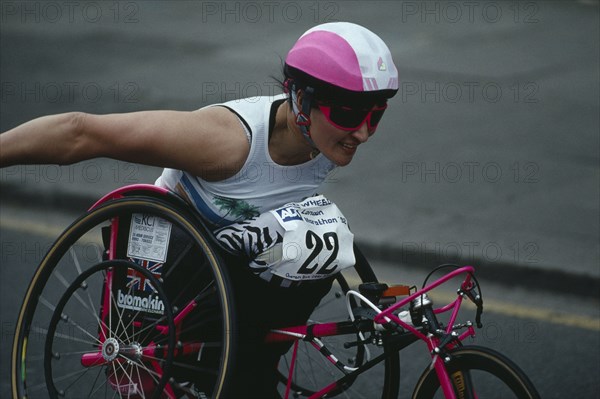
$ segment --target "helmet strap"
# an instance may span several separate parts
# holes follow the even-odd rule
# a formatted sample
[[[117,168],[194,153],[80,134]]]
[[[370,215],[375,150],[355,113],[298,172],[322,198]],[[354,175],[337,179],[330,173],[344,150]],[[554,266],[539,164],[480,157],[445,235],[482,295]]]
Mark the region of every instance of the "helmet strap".
[[[297,126],[304,137],[312,147],[317,148],[311,137],[309,128],[311,124],[310,116],[311,104],[314,91],[313,87],[308,87],[303,91],[302,106],[302,110],[299,110],[298,105],[298,99],[296,94],[297,90],[294,84],[292,84],[291,92],[292,102],[292,107],[295,117]]]

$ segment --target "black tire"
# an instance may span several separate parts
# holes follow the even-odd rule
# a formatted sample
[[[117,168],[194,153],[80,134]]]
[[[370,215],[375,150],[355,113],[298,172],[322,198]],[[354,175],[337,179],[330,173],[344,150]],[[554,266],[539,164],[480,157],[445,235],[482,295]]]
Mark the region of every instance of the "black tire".
[[[328,393],[326,397],[374,398],[393,399],[398,396],[400,373],[399,353],[387,357],[385,361],[355,378],[347,381],[347,384]],[[324,358],[309,342],[299,341],[294,377],[291,383],[291,390],[295,397],[308,397],[344,375]],[[345,296],[351,286],[354,287],[365,281],[365,275],[369,282],[376,281],[372,270],[365,258],[365,263],[361,262],[355,269],[347,270],[337,276],[328,295],[324,297],[309,319],[308,323],[342,321],[347,313]],[[337,358],[350,367],[357,367],[365,363],[369,352],[371,358],[388,351],[388,347],[380,348],[370,345],[360,345],[349,348],[344,348],[344,343],[358,340],[357,334],[326,337],[321,339],[325,345]],[[293,348],[281,359],[279,365],[281,383],[280,392],[284,392],[287,383],[287,379]]]
[[[529,398],[533,399],[539,398],[539,394],[529,379],[517,365],[501,354],[489,348],[474,346],[464,346],[450,352],[451,360],[446,366],[457,397],[462,398],[495,398],[502,399],[517,398],[522,399]],[[444,398],[435,370],[427,368],[420,377],[413,394],[413,399]]]
[[[159,199],[147,197],[132,197],[111,201],[85,214],[64,231],[51,247],[33,276],[25,296],[17,321],[11,361],[12,395],[17,398],[77,397],[117,397],[115,389],[125,389],[130,394],[140,387],[144,387],[144,397],[161,397],[165,391],[181,396],[193,390],[211,398],[226,397],[230,365],[235,353],[236,331],[229,278],[205,231],[186,210]],[[117,237],[128,237],[132,218],[136,215],[169,222],[171,235],[165,262],[156,276],[132,263],[127,253],[127,239],[107,240],[107,229],[118,230]],[[179,326],[176,339],[184,344],[185,352],[175,342],[174,323],[182,309],[194,299],[198,302]],[[106,353],[102,342],[106,343],[109,336],[113,338],[110,349],[127,347],[128,352],[118,353],[119,363]],[[98,357],[99,352],[104,358],[98,365],[83,366],[83,355]],[[147,297],[136,298],[133,288],[151,292]],[[110,321],[120,325],[112,336],[107,326]],[[116,291],[122,281],[127,282],[128,291]],[[124,356],[136,350],[138,354],[134,360]],[[137,360],[140,368],[126,369]],[[129,304],[129,296],[138,301],[135,305]],[[112,254],[107,260],[107,250],[110,246]],[[105,308],[115,311],[102,312],[101,305]]]

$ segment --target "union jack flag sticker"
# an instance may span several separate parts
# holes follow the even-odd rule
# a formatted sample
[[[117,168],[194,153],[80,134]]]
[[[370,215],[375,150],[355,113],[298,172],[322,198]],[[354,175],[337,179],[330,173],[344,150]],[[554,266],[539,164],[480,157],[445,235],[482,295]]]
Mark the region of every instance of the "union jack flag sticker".
[[[135,290],[147,292],[158,292],[149,280],[145,276],[133,269],[127,269],[127,289],[131,288]],[[134,258],[130,258],[131,261],[145,268],[157,279],[161,277],[162,271],[163,263],[156,262],[148,260]]]

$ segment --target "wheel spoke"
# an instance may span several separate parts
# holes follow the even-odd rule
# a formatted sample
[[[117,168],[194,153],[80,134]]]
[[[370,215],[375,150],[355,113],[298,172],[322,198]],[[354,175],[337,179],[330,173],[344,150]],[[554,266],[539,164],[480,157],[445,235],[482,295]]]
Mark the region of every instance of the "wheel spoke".
[[[194,228],[194,221],[159,200],[146,201],[133,196],[109,201],[78,219],[57,239],[36,271],[25,297],[27,301],[15,348],[24,355],[20,368],[13,368],[14,381],[26,397],[45,397],[46,386],[56,390],[67,399],[82,398],[149,398],[154,390],[163,390],[169,377],[165,392],[191,396],[195,393],[194,383],[206,392],[219,392],[224,385],[222,364],[233,364],[231,346],[235,323],[230,309],[223,308],[223,304],[230,303],[228,276],[221,271],[219,256],[211,252],[210,241],[205,241],[203,230]],[[169,236],[166,259],[160,284],[147,268],[132,263],[126,255],[133,213],[166,219],[174,228]],[[161,314],[152,314],[139,306],[129,310],[118,302],[117,287],[131,295],[136,293],[136,287],[122,285],[129,267],[146,276],[156,291],[157,299],[165,303],[165,311]],[[192,300],[199,302],[191,313],[181,313]],[[103,246],[106,232],[110,234],[110,249]],[[106,248],[111,250],[111,259],[103,259],[103,252]],[[176,347],[176,337],[184,341],[183,349]],[[232,329],[224,331],[224,317]],[[138,359],[133,352],[141,349],[143,354]],[[156,345],[162,345],[158,351],[148,350]],[[86,246],[89,241],[95,243],[93,248]],[[196,381],[189,375],[204,378]]]
[[[65,388],[62,391],[66,393],[70,388],[88,373],[91,369],[92,368],[85,368],[76,379],[72,382]]]
[[[54,304],[53,306],[44,296],[40,295],[39,298],[40,303],[41,303],[46,307],[53,312],[57,309],[56,308]]]
[[[53,274],[67,289],[71,286],[70,285],[66,279],[58,270],[54,270]],[[87,305],[83,299],[75,292],[73,295],[85,309],[92,313],[92,311]]]
[[[134,382],[131,376],[127,371],[121,362],[116,361],[112,364],[116,363],[119,368],[120,368],[127,379],[126,388],[128,388],[128,392],[130,391],[129,389],[132,385],[135,386]],[[120,374],[116,374],[115,377],[116,380],[120,380],[119,375]],[[118,391],[121,392],[121,390]]]
[[[59,353],[61,358],[66,357],[79,356],[83,355],[90,354],[90,350],[82,350],[78,351],[60,352],[56,352]]]
[[[61,382],[71,378],[75,376],[79,376],[77,379],[81,378],[81,375],[89,372],[90,368],[84,368],[80,370],[79,370],[66,374],[62,375],[59,377],[53,377],[53,382]]]
[[[94,388],[96,385],[101,374],[103,367],[99,367],[98,370],[98,374],[97,372],[96,377],[93,384],[91,385],[90,392],[89,392],[87,397],[89,398],[93,396],[92,395],[100,389],[101,389],[103,385],[107,383],[106,379],[103,384],[101,384],[95,391]]]
[[[158,373],[158,372],[147,367],[145,363],[135,360],[131,361],[144,370],[151,376],[154,381],[154,382],[158,384],[160,378],[162,378],[162,375]],[[144,358],[148,358],[150,359],[159,361],[164,359],[153,358],[151,357],[144,356]],[[119,356],[126,360],[131,360],[121,355]],[[155,377],[155,376],[159,378],[155,378]]]
[[[91,295],[88,289],[84,289],[87,295],[88,301],[91,309],[91,313],[100,324],[105,327],[104,322],[100,320],[99,315],[99,311],[97,310],[91,297]],[[79,276],[83,273],[80,264],[79,260],[75,251],[72,246],[69,251],[69,252],[74,263]],[[87,282],[83,281],[85,282],[87,286]]]
[[[69,324],[73,326],[83,333],[86,337],[87,336],[93,340],[93,341],[99,345],[101,344],[101,341],[96,337],[86,330],[72,319],[69,315],[62,313],[61,318],[64,322]]]
[[[123,323],[123,315],[126,310],[119,311],[119,307],[116,302],[113,294],[111,289],[110,294],[110,301],[112,304],[111,308],[115,307],[114,308],[117,313],[117,325],[114,331],[111,330],[110,332],[113,333],[113,337],[119,338],[121,341],[131,343],[131,339],[128,335],[127,329]],[[117,334],[119,327],[122,327],[122,334],[126,337],[124,338],[119,334]],[[129,292],[128,290],[128,294],[132,293],[131,292],[131,287]]]
[[[139,371],[140,367],[136,365],[132,364],[132,367],[135,367],[135,370],[137,374],[138,382],[139,380],[141,385],[142,383],[142,379]],[[142,385],[142,389],[140,389],[141,394],[142,398],[143,399],[145,399],[145,392]]]
[[[116,368],[116,364],[114,364],[118,362],[111,362],[112,370],[112,375],[115,381],[116,388],[115,393],[121,391],[120,386],[120,379],[118,378],[118,374]]]
[[[52,337],[55,337],[63,339],[70,341],[77,342],[87,345],[93,346],[94,342],[90,341],[86,341],[82,339],[77,338],[70,335],[55,332]],[[47,336],[48,330],[44,329],[40,327],[35,327],[31,329],[33,331]]]
[[[140,314],[142,313],[139,309],[138,311],[136,311],[135,315],[131,316],[129,321],[126,327],[125,325],[123,330],[128,331],[135,321],[137,321]],[[135,340],[136,339],[136,335],[138,335],[139,334],[134,331],[132,333],[131,340]],[[128,291],[128,295],[131,295],[133,288],[130,284]],[[120,319],[121,320],[122,319],[122,315],[121,314]],[[123,308],[123,315],[125,311]],[[117,306],[116,303],[115,306]]]
[[[159,324],[167,319],[166,316],[162,316],[161,318],[146,326],[139,331],[134,333],[134,337],[140,338],[139,337],[143,334],[141,333],[145,333],[145,336],[139,341],[145,342],[149,340],[150,335],[155,327],[157,327]]]

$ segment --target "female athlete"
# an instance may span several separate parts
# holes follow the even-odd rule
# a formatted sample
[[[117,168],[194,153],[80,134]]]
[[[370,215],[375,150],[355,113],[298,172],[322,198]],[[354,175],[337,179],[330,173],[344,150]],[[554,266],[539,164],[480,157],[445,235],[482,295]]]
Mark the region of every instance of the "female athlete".
[[[0,135],[0,166],[49,163],[65,165],[98,157],[104,157],[166,168],[155,184],[179,193],[204,216],[224,245],[242,253],[243,257],[228,262],[234,285],[242,342],[235,377],[234,397],[277,397],[276,362],[287,347],[277,348],[268,357],[258,343],[267,329],[282,324],[305,321],[329,287],[333,273],[353,265],[352,237],[338,208],[323,196],[314,197],[320,185],[334,168],[349,164],[360,146],[374,134],[390,98],[398,91],[398,76],[389,49],[376,34],[356,24],[341,22],[319,25],[304,33],[287,54],[284,67],[284,94],[272,97],[257,97],[208,106],[191,113],[165,110],[101,115],[74,112],[37,118]],[[286,243],[293,242],[306,246],[299,237],[309,231],[318,234],[335,234],[340,250],[336,259],[326,268],[312,268],[302,261],[289,262],[282,250]],[[296,309],[292,315],[282,309]],[[299,251],[301,258],[311,252]]]

